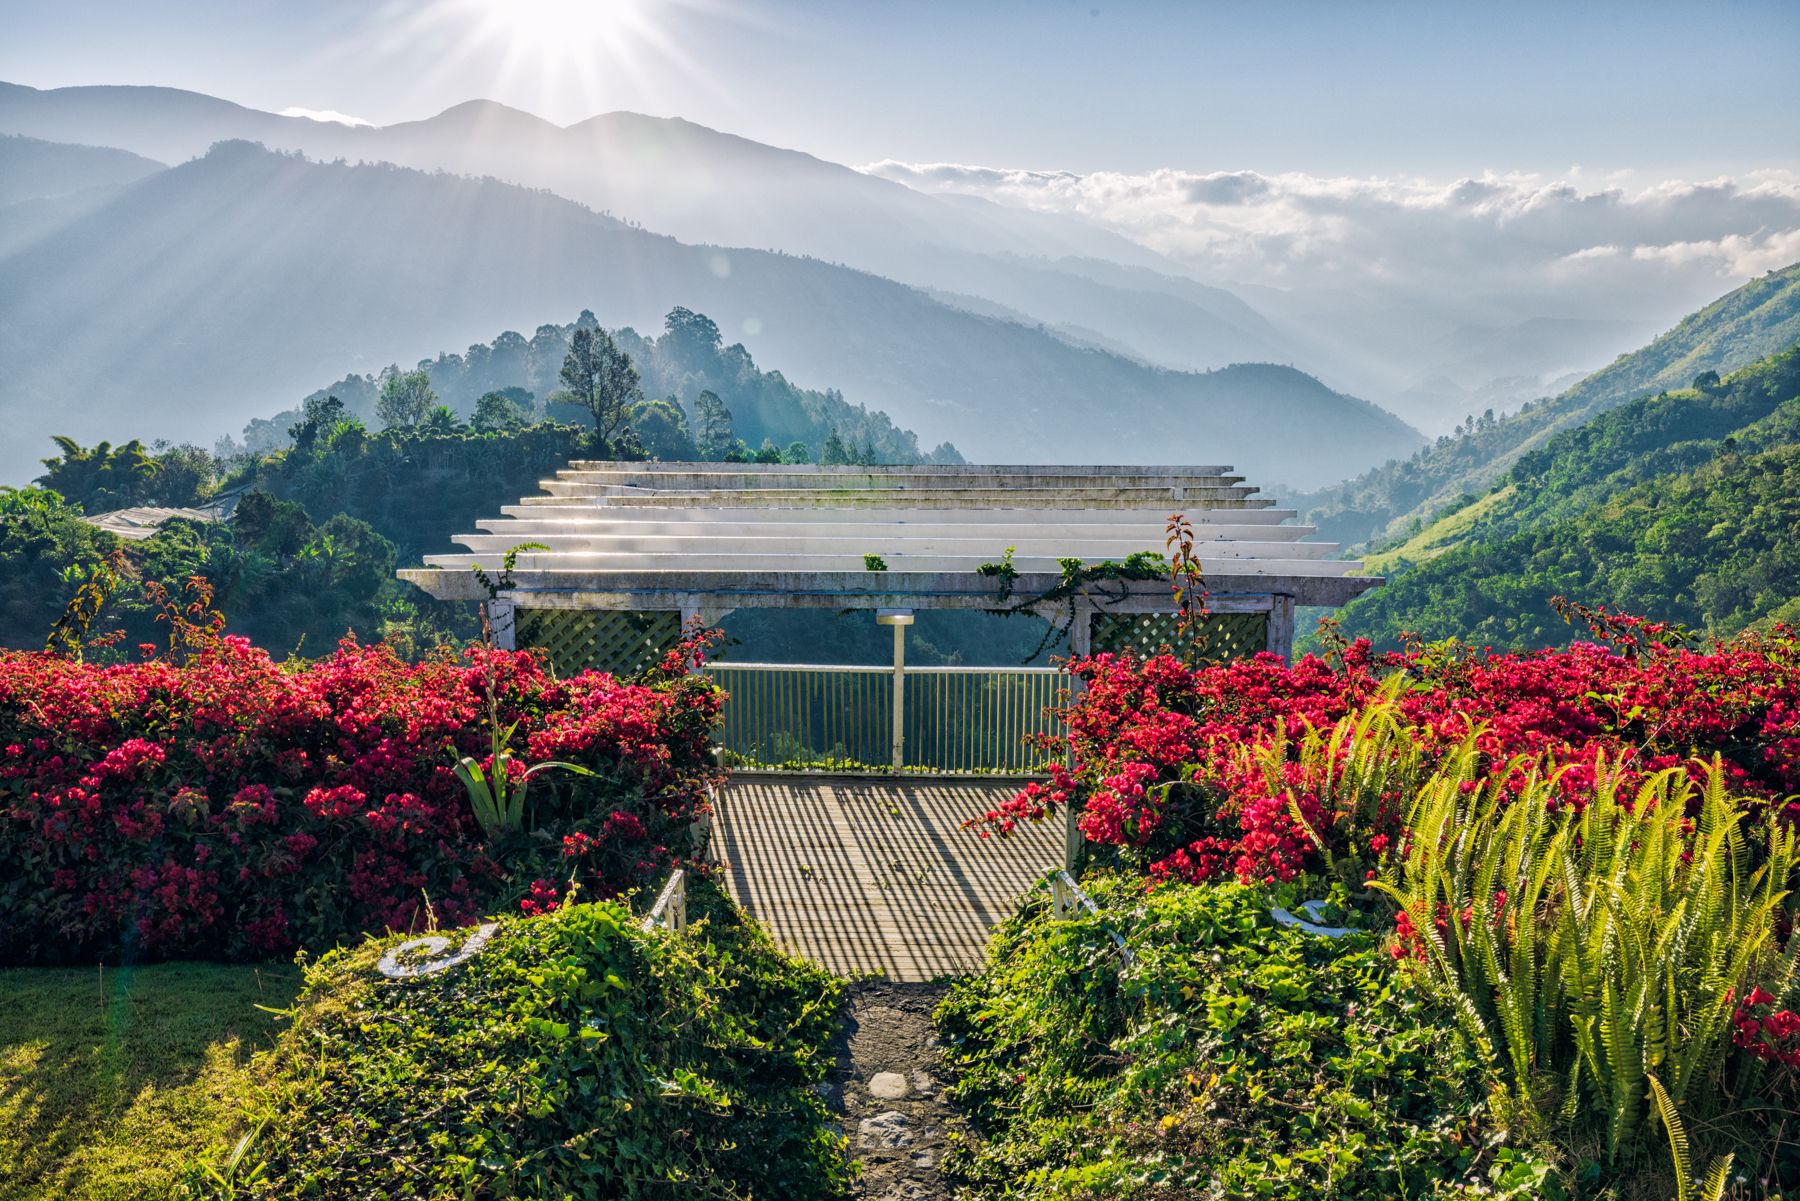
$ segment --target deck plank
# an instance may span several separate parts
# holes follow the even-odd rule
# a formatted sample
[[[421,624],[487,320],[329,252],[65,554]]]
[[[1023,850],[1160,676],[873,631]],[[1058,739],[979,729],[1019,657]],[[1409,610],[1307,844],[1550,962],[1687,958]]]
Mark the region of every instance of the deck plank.
[[[978,969],[991,927],[1012,912],[1019,897],[1062,860],[1060,823],[1023,827],[1011,839],[984,839],[958,827],[1016,792],[1016,781],[882,779],[878,777],[737,777],[723,790],[715,810],[715,849],[726,865],[724,880],[732,895],[783,947],[837,974],[879,973],[905,983]]]

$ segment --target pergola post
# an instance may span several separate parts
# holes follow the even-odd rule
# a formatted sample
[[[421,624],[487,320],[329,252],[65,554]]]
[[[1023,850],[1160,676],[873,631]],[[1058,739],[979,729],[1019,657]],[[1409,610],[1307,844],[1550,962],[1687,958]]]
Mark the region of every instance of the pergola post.
[[[1272,605],[1268,619],[1267,650],[1286,659],[1291,659],[1295,629],[1295,598],[1291,595],[1277,594],[1272,597]]]
[[[1092,642],[1093,611],[1090,605],[1077,601],[1073,610],[1073,622],[1070,632],[1070,649],[1073,657],[1084,657],[1091,654]]]
[[[509,599],[493,598],[486,602],[490,634],[494,647],[510,651],[515,649],[516,615],[516,603]]]

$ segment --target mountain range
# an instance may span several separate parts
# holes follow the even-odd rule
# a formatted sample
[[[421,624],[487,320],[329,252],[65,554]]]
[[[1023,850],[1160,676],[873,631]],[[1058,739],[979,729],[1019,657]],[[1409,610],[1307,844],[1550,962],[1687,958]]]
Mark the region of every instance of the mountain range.
[[[490,101],[470,101],[425,119],[384,126],[350,125],[263,112],[209,96],[167,88],[97,86],[45,90],[0,83],[0,130],[57,142],[122,148],[165,164],[183,163],[223,140],[247,140],[323,161],[384,162],[538,187],[682,242],[776,250],[849,266],[920,288],[947,305],[1045,328],[1069,342],[1166,368],[1199,372],[1243,361],[1295,365],[1342,390],[1364,395],[1432,433],[1490,405],[1504,409],[1586,373],[1652,332],[1633,323],[1547,313],[1522,322],[1472,295],[1459,305],[1421,304],[1402,289],[1369,279],[1343,289],[1222,288],[1180,263],[1084,219],[950,193],[919,191],[888,178],[676,119],[613,111],[565,127]]]
[[[182,164],[120,184],[0,261],[0,411],[21,432],[210,439],[293,403],[322,380],[406,362],[590,308],[609,326],[652,328],[676,305],[708,313],[727,334],[807,387],[833,387],[933,442],[948,439],[972,459],[1166,459],[1234,463],[1264,479],[1317,484],[1411,452],[1421,438],[1402,421],[1290,367],[1252,363],[1197,374],[1159,369],[1105,350],[1079,346],[1038,326],[969,311],[896,281],[809,257],[677,242],[540,189],[380,164],[325,163],[230,141]],[[19,438],[0,452],[0,477],[26,475],[38,448]]]
[[[1493,488],[1428,524],[1406,543],[1371,557],[1372,566],[1390,575],[1389,585],[1354,601],[1341,614],[1344,632],[1393,648],[1408,632],[1430,641],[1451,636],[1479,645],[1509,648],[1551,645],[1587,634],[1560,621],[1551,602],[1556,596],[1685,625],[1700,635],[1727,637],[1747,628],[1800,619],[1800,339],[1730,374],[1703,370],[1690,387],[1660,391],[1599,412],[1518,455]],[[1633,356],[1616,367],[1641,382],[1656,356]]]
[[[1164,274],[1178,269],[1158,254],[1081,220],[1006,208],[972,197],[934,196],[803,153],[769,146],[681,120],[616,111],[564,127],[492,101],[467,101],[426,120],[383,126],[353,126],[261,112],[207,96],[161,88],[85,87],[45,91],[0,84],[0,128],[59,142],[121,147],[169,164],[190,160],[220,140],[247,140],[325,161],[386,162],[537,187],[686,242],[778,250],[859,268],[888,278],[1016,310],[1030,321],[1114,340],[1122,350],[1165,366],[1202,370],[1236,361],[1294,358],[1296,346],[1230,292]],[[1139,283],[1093,278],[1120,267],[1135,268]],[[1143,323],[1146,300],[1156,300],[1154,320]]]

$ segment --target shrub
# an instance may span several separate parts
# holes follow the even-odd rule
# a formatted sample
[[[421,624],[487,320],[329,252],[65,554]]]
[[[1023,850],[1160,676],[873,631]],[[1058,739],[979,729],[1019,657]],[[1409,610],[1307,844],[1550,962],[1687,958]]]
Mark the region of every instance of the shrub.
[[[1800,940],[1793,936],[1800,751],[1800,654],[1790,631],[1748,636],[1700,653],[1671,646],[1647,623],[1599,614],[1613,642],[1521,657],[1437,646],[1377,659],[1351,646],[1338,669],[1310,657],[1290,668],[1272,658],[1192,671],[1170,658],[1099,658],[1076,665],[1091,687],[1070,709],[1072,766],[987,816],[986,833],[1073,803],[1101,858],[1129,869],[1150,898],[1132,915],[1114,883],[1108,919],[1141,928],[1169,906],[1215,906],[1252,884],[1277,892],[1322,891],[1400,907],[1351,924],[1395,925],[1392,972],[1369,956],[1370,988],[1420,998],[1476,1096],[1488,1098],[1486,1137],[1511,1147],[1477,1180],[1463,1163],[1422,1179],[1313,1180],[1320,1193],[1379,1197],[1518,1186],[1527,1195],[1719,1197],[1740,1164],[1739,1196],[1778,1196],[1800,1173],[1783,1126],[1794,1112],[1800,1055]],[[1123,972],[1064,955],[1061,985],[1034,969],[1032,956],[1074,933],[1005,934],[960,1015],[977,1051],[969,1081],[988,1080],[986,1134],[1028,1197],[1088,1189],[1094,1196],[1230,1171],[1204,1146],[1180,1161],[1151,1129],[1134,1145],[1126,1079],[1173,1052],[1153,1037],[1128,1045],[1112,1012],[1155,956],[1188,950],[1201,993],[1235,973],[1244,947],[1178,928],[1133,937],[1140,964]],[[1333,1095],[1324,1084],[1289,1101],[1258,1076],[1247,1118],[1229,1115],[1229,1131],[1255,1140],[1270,1104],[1316,1134]],[[1281,1195],[1299,1152],[1271,1145],[1269,1180],[1241,1177],[1243,1195]],[[1194,1019],[1155,1011],[1145,1002],[1134,1018],[1174,1043]],[[1298,973],[1303,993],[1329,986],[1333,969],[1316,960]],[[1288,1054],[1317,1060],[1316,1048],[1291,1040],[1269,1056],[1280,1081]],[[1000,1190],[1004,1177],[970,1161],[966,1179]],[[1406,1115],[1386,1115],[1382,1138],[1405,1132]],[[1057,1158],[1058,1139],[1087,1148],[1074,1158]],[[1328,1129],[1331,1165],[1349,1161]],[[1228,1078],[1208,1063],[1195,1079]]]
[[[817,1198],[842,1195],[848,1179],[844,1139],[827,1125],[830,1115],[817,1088],[830,1068],[841,982],[782,954],[716,894],[702,893],[688,935],[641,931],[627,906],[612,902],[568,905],[544,917],[508,919],[481,952],[449,972],[404,983],[386,981],[373,970],[385,942],[331,952],[310,966],[287,1033],[259,1067],[269,1084],[268,1099],[244,1115],[248,1140],[197,1165],[189,1189],[203,1196],[634,1198],[742,1197]]]
[[[1800,790],[1800,643],[1789,630],[1747,635],[1704,651],[1641,645],[1612,620],[1611,645],[1592,643],[1528,654],[1497,654],[1446,644],[1375,657],[1364,642],[1345,648],[1337,665],[1309,656],[1290,666],[1271,654],[1221,666],[1187,668],[1172,656],[1097,655],[1071,665],[1086,687],[1067,711],[1069,737],[1046,746],[1054,777],[986,815],[983,826],[1003,833],[1018,821],[1041,819],[1063,804],[1079,804],[1086,837],[1116,860],[1164,879],[1274,881],[1289,879],[1330,851],[1351,868],[1370,865],[1386,843],[1352,845],[1347,838],[1384,839],[1388,831],[1367,821],[1322,825],[1317,846],[1304,825],[1324,811],[1344,739],[1307,757],[1289,730],[1327,731],[1388,688],[1397,720],[1411,729],[1407,745],[1392,750],[1415,760],[1385,786],[1388,822],[1397,821],[1418,782],[1475,730],[1477,751],[1488,766],[1526,755],[1547,757],[1567,799],[1578,800],[1590,786],[1597,754],[1622,765],[1624,786],[1691,759],[1719,757],[1730,790],[1800,810],[1787,796]]]
[[[1236,884],[1144,890],[1129,878],[1089,878],[1104,911],[1099,918],[1052,922],[1041,892],[996,932],[983,973],[954,987],[937,1014],[948,1058],[960,1076],[950,1093],[969,1115],[973,1134],[946,1159],[946,1169],[970,1198],[1272,1198],[1446,1196],[1465,1182],[1492,1196],[1536,1197],[1544,1194],[1550,1166],[1527,1147],[1512,1147],[1490,1113],[1483,1066],[1458,1036],[1451,1013],[1397,977],[1376,933],[1326,939],[1276,925],[1265,890]],[[1134,960],[1127,966],[1109,938],[1109,930],[1121,931]]]
[[[524,900],[541,907],[574,881],[603,896],[630,887],[684,856],[689,824],[704,810],[711,767],[705,749],[721,698],[705,678],[668,670],[637,684],[600,673],[553,680],[529,654],[477,650],[460,659],[447,652],[410,666],[386,649],[350,644],[319,661],[280,665],[242,639],[226,637],[183,662],[167,657],[108,667],[87,666],[40,654],[0,653],[0,907],[0,961],[282,955],[299,946],[320,949],[362,933],[416,928],[430,909],[449,926]],[[556,757],[593,774],[545,773],[532,790],[526,830],[489,837],[480,829],[454,767],[465,754],[492,770],[486,700],[491,687],[503,725],[518,725],[512,750],[527,762]]]

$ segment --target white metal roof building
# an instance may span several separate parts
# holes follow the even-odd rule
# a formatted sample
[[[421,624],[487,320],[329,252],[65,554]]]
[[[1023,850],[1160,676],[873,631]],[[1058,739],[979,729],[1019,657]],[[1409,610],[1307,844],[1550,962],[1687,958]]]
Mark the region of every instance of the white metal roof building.
[[[576,462],[542,485],[547,495],[526,498],[457,540],[467,551],[426,557],[427,566],[399,574],[441,599],[485,599],[472,565],[496,577],[507,550],[534,542],[543,548],[522,552],[494,613],[503,641],[517,627],[519,644],[560,646],[566,659],[603,666],[612,640],[601,614],[633,614],[632,635],[639,641],[651,624],[666,634],[694,616],[714,623],[731,610],[756,607],[892,610],[1004,608],[1050,594],[1064,578],[1062,560],[1123,562],[1133,552],[1163,552],[1169,515],[1183,513],[1191,524],[1213,614],[1236,621],[1241,649],[1291,650],[1294,606],[1337,606],[1382,581],[1359,574],[1361,563],[1332,558],[1337,546],[1308,540],[1312,532],[1224,466],[861,466]],[[1082,653],[1132,624],[1175,609],[1168,581],[1164,579],[1099,580],[1051,606],[1072,614],[1071,648]],[[1000,599],[997,579],[979,568],[1000,561],[1010,546],[1015,576],[1007,600]]]

